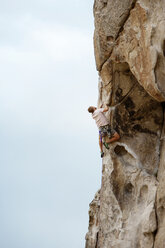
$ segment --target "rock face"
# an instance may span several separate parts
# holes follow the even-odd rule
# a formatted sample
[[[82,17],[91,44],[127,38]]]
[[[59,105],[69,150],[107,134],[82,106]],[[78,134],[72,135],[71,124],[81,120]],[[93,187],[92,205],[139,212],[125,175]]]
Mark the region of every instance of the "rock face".
[[[96,64],[99,75],[99,92],[98,107],[102,104],[108,104],[110,108],[109,112],[106,114],[112,127],[120,133],[121,138],[118,142],[112,143],[109,150],[105,150],[102,167],[102,183],[101,188],[96,194],[94,199],[90,205],[89,216],[89,229],[86,235],[86,248],[165,248],[165,242],[165,141],[164,106],[165,96],[165,0],[126,0],[122,1],[118,0],[95,0],[94,7],[95,26],[94,41]]]

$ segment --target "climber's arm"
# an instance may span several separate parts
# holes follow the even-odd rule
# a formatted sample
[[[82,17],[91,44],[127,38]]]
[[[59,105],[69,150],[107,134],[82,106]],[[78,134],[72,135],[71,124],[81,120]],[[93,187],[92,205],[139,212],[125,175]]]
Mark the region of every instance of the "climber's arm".
[[[109,109],[109,108],[106,104],[106,106],[103,111],[103,112],[107,112]]]
[[[102,112],[107,112],[109,109],[110,108],[106,105],[108,104],[105,104],[106,108],[105,106],[104,108],[102,103],[100,106],[100,109],[102,109],[101,113]]]

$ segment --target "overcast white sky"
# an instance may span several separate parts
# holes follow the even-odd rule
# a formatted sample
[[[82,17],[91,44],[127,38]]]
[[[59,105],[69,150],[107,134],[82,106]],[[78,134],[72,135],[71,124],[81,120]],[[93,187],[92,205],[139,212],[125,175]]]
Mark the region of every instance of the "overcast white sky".
[[[30,0],[26,1],[18,0],[0,0],[0,113],[1,117],[0,126],[0,163],[0,248],[85,248],[85,234],[88,228],[88,206],[100,186],[101,176],[101,162],[98,145],[98,132],[94,122],[87,111],[88,105],[97,103],[97,81],[98,77],[95,67],[93,44],[93,0]]]

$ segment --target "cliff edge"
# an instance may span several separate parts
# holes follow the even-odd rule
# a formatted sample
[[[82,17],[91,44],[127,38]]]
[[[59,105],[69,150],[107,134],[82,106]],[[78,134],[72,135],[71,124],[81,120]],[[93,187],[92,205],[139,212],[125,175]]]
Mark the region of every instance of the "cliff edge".
[[[86,248],[165,248],[165,242],[165,135],[164,111],[165,91],[165,0],[95,0],[94,7],[95,26],[94,39],[94,44],[96,64],[99,75],[99,90],[98,107],[103,103],[110,105],[110,110],[106,115],[109,119],[112,127],[120,133],[121,138],[118,142],[110,144],[110,150],[105,150],[105,154],[102,165],[102,183],[101,188],[96,194],[94,200],[90,203],[89,216],[89,227],[86,236]]]

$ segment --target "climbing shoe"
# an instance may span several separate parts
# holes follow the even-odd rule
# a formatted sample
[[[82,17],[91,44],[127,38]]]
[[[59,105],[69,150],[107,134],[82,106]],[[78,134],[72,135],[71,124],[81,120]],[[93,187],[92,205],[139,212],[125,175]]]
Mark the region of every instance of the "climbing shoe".
[[[103,158],[104,154],[104,152],[101,152],[101,158]]]
[[[107,148],[105,149],[109,149],[109,145],[105,142],[103,142],[103,145]]]

